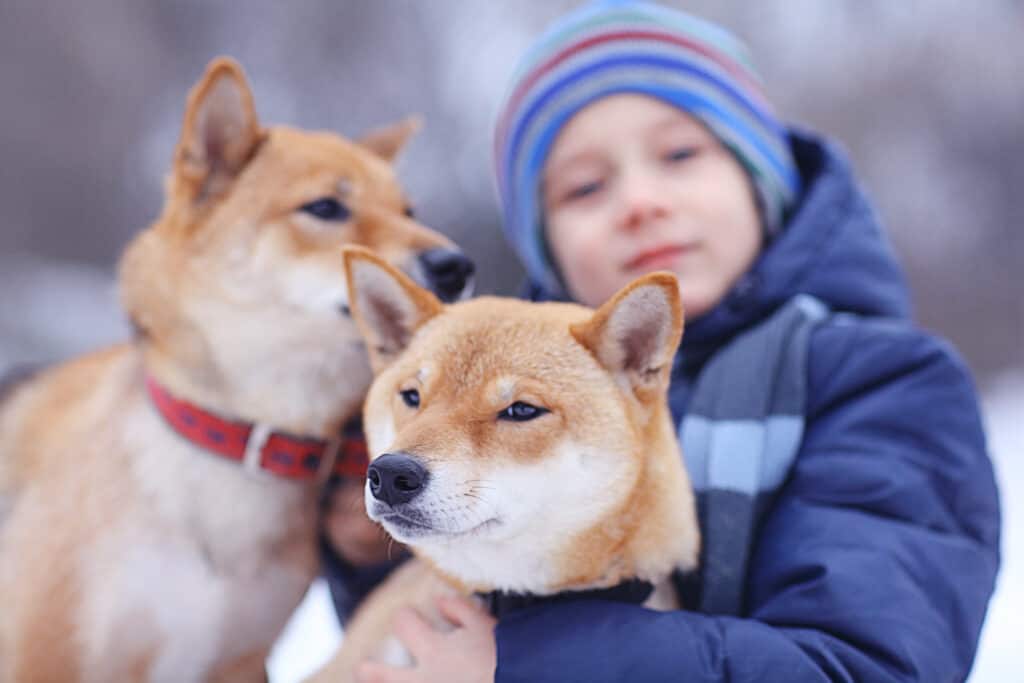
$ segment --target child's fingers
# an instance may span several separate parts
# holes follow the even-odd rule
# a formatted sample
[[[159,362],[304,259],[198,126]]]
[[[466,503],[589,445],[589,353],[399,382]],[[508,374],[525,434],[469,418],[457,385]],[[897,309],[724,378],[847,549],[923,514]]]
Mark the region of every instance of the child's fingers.
[[[424,659],[424,655],[432,651],[436,643],[437,633],[430,624],[415,610],[411,608],[403,608],[396,616],[394,623],[394,634],[407,648],[416,660]]]
[[[493,628],[495,621],[491,615],[485,612],[474,602],[467,598],[459,596],[444,596],[438,598],[437,603],[442,614],[450,621],[457,626],[464,627]]]
[[[356,669],[356,683],[413,683],[415,679],[412,669],[396,668],[377,662],[367,660],[360,663]]]

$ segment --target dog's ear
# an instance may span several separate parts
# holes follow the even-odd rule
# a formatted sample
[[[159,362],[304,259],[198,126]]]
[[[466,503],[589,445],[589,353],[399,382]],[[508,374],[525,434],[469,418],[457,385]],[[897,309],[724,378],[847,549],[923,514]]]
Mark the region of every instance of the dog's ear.
[[[176,149],[171,181],[176,195],[193,203],[200,203],[207,198],[221,194],[241,171],[254,153],[263,136],[254,107],[252,94],[240,64],[229,58],[219,57],[210,62],[201,78],[189,93],[181,135]]]
[[[418,116],[410,116],[400,121],[390,125],[374,129],[363,136],[358,142],[386,161],[393,162],[411,137],[422,128],[422,119]]]
[[[577,341],[590,350],[605,368],[626,381],[639,398],[646,400],[652,398],[667,385],[674,355],[681,338],[684,318],[677,279],[672,273],[658,272],[641,277],[629,284],[598,309],[588,321],[572,325],[570,331]]]
[[[415,332],[420,326],[443,310],[443,305],[433,293],[416,285],[411,279],[389,263],[368,250],[360,247],[345,247],[343,254],[350,310],[365,340],[374,373],[378,373],[390,364],[405,348]]]

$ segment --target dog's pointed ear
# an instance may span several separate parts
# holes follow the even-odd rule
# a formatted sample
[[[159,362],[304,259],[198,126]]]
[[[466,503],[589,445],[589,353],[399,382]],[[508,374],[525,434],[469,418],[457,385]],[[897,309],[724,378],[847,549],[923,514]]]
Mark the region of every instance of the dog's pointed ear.
[[[389,263],[369,250],[359,247],[346,247],[343,251],[344,265],[348,290],[349,308],[366,343],[374,373],[378,373],[386,367],[403,351],[418,328],[443,310],[443,305],[433,293],[416,285],[411,279]]]
[[[589,320],[571,326],[570,331],[577,341],[590,350],[605,368],[627,382],[636,395],[643,400],[651,399],[667,385],[674,355],[681,338],[684,318],[677,279],[672,273],[656,272],[642,277],[627,285],[595,312]]]
[[[204,74],[189,93],[181,135],[176,149],[171,181],[176,195],[196,204],[223,192],[251,158],[263,136],[254,107],[252,94],[242,69],[238,63],[228,57],[219,57],[210,62]]]
[[[393,124],[374,129],[367,133],[359,140],[359,144],[369,149],[382,159],[393,163],[410,138],[422,128],[422,118],[414,115]]]

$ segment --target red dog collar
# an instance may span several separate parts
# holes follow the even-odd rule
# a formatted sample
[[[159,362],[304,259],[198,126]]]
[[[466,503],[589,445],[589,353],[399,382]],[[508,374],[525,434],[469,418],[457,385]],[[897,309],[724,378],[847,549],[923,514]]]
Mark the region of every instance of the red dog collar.
[[[321,478],[325,480],[331,475],[362,478],[366,476],[368,461],[367,447],[358,420],[349,423],[338,438],[328,441],[291,435],[284,432],[272,431],[265,425],[228,420],[174,397],[151,378],[146,377],[146,386],[152,402],[167,423],[181,436],[208,451],[242,463],[247,469],[265,471],[281,477],[298,480]]]

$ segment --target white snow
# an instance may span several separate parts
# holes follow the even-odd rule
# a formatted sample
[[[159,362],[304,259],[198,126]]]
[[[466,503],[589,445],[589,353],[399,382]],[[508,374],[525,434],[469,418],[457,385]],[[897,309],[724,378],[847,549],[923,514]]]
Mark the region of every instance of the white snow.
[[[995,594],[990,605],[970,683],[1002,683],[1019,679],[1024,668],[1021,664],[1021,650],[1024,643],[1024,425],[1024,368],[1002,376],[987,389],[984,398],[984,409],[990,448],[999,481],[1003,516],[1002,539],[1002,566]]]
[[[311,587],[306,597],[292,617],[272,651],[267,664],[270,683],[297,683],[314,672],[331,657],[341,643],[341,632],[330,597],[328,587],[323,579],[318,579]]]

